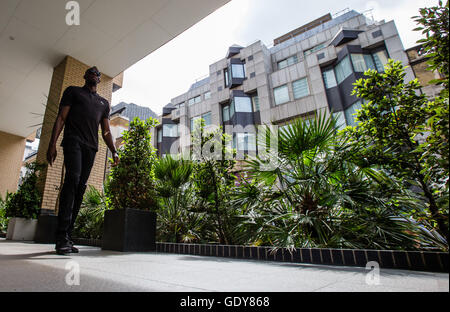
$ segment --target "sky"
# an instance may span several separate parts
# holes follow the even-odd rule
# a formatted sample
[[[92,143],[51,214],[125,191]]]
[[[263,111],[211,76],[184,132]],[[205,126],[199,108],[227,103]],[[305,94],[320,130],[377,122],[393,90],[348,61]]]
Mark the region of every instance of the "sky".
[[[158,116],[162,111],[162,107],[169,103],[174,98],[188,91],[189,87],[196,81],[206,77],[209,73],[209,65],[225,57],[228,48],[235,43],[245,47],[260,39],[266,46],[272,45],[274,39],[311,21],[328,13],[335,14],[347,8],[355,10],[379,21],[383,20],[387,21],[394,20],[405,49],[415,46],[417,41],[422,37],[421,33],[412,31],[417,26],[411,17],[419,14],[419,8],[438,5],[438,0],[347,0],[343,1],[329,0],[310,1],[300,0],[232,0],[166,44],[129,68],[124,73],[123,88],[113,93],[112,101],[113,106],[123,101],[151,108]]]

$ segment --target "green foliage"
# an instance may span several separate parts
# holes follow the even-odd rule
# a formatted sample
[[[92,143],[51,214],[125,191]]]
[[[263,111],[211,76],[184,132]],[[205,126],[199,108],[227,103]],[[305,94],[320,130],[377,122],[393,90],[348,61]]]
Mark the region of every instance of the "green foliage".
[[[0,195],[0,233],[5,233],[7,229],[8,222],[8,218],[6,216],[6,203],[8,202],[10,194],[8,191],[4,200]]]
[[[176,160],[170,156],[166,156],[158,161],[155,166],[156,189],[160,198],[160,203],[158,211],[158,239],[162,241],[181,243],[179,242],[191,242],[198,241],[201,237],[200,232],[202,227],[203,215],[195,212],[190,211],[195,199],[193,188],[190,179],[193,169],[193,165],[191,161],[181,160]]]
[[[90,186],[84,195],[84,196],[81,208],[75,224],[73,233],[73,237],[79,238],[94,239],[101,239],[103,234],[104,214],[107,209],[106,199],[94,186]]]
[[[44,166],[35,162],[27,165],[26,164],[27,172],[17,192],[9,195],[5,208],[6,212],[5,214],[7,218],[16,217],[31,219],[37,219],[40,209],[41,196],[36,187],[36,183],[38,179],[38,172],[44,168]]]
[[[424,94],[417,92],[420,87],[417,79],[404,84],[405,73],[401,63],[390,60],[382,74],[370,69],[365,74],[367,78],[356,81],[353,93],[365,102],[357,113],[358,127],[347,127],[346,132],[351,136],[354,154],[361,159],[365,159],[369,165],[378,165],[403,182],[405,186],[412,185],[420,189],[425,208],[415,217],[424,218],[444,236],[448,238],[448,206],[442,205],[445,194],[439,191],[438,184],[449,178],[441,175],[443,171],[438,167],[434,170],[429,170],[423,155],[429,152],[435,157],[439,157],[426,148],[421,142],[426,131],[427,115],[428,109],[431,105]],[[441,141],[442,137],[435,139]]]
[[[227,149],[228,143],[230,139],[229,135],[223,133],[222,127],[210,132],[206,132],[202,120],[200,125],[196,127],[192,135],[192,139],[194,147],[195,159],[193,169],[193,185],[195,190],[195,194],[198,199],[196,206],[197,211],[205,213],[207,217],[207,221],[210,225],[209,230],[215,231],[215,236],[218,241],[223,244],[233,244],[237,243],[237,225],[239,222],[240,211],[230,204],[232,187],[234,186],[235,176],[231,171],[235,164],[234,160],[227,159],[226,155],[232,155],[233,151]],[[208,153],[208,147],[211,154],[205,153],[205,149]],[[221,148],[219,152],[216,148]],[[198,150],[203,150],[202,154]]]
[[[449,86],[448,82],[449,74],[449,22],[449,1],[444,7],[441,0],[440,0],[439,5],[429,8],[420,8],[420,16],[414,16],[413,18],[420,26],[414,29],[416,31],[421,31],[427,37],[416,42],[422,43],[426,54],[424,55],[428,58],[429,70],[436,70],[444,77],[434,82],[445,85],[444,86],[447,90]]]
[[[137,117],[130,123],[129,130],[124,133],[123,138],[125,143],[122,149],[118,150],[120,162],[117,166],[112,168],[109,178],[108,197],[114,209],[122,209],[129,208],[145,210],[155,210],[157,207],[157,202],[155,186],[154,166],[157,158],[155,150],[151,143],[151,135],[150,130],[159,122],[151,117],[144,122]]]
[[[311,122],[306,122],[301,119],[296,120],[288,127],[280,130],[278,134],[278,144],[279,148],[278,161],[280,166],[270,171],[261,171],[261,160],[257,158],[247,162],[250,175],[257,181],[245,186],[248,200],[240,202],[250,208],[247,217],[248,233],[254,236],[253,240],[259,244],[267,244],[292,249],[296,247],[329,247],[390,248],[394,246],[404,248],[414,248],[414,237],[404,232],[405,227],[390,210],[393,205],[393,198],[400,200],[400,193],[389,183],[389,179],[381,172],[354,158],[348,144],[348,138],[337,134],[335,128],[336,120],[320,112]],[[378,230],[362,226],[369,214],[387,221],[376,225]],[[266,135],[277,136],[275,132]]]
[[[438,84],[445,86],[440,95],[434,102],[429,102],[425,109],[427,120],[426,124],[427,136],[425,142],[421,143],[419,150],[421,153],[421,159],[424,163],[424,174],[437,176],[436,187],[437,196],[442,202],[442,206],[448,206],[449,178],[449,88],[449,1],[444,7],[441,0],[438,5],[434,7],[420,9],[420,15],[412,18],[421,26],[414,30],[420,31],[427,36],[417,42],[422,43],[425,51],[425,57],[428,58],[429,70],[433,71],[436,70],[441,74],[442,78],[431,82]]]

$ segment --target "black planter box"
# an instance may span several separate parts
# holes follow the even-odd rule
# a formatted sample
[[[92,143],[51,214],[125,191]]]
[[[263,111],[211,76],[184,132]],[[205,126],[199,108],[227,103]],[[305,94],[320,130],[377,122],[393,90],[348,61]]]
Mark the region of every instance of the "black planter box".
[[[35,243],[46,244],[54,244],[56,241],[56,233],[58,222],[58,217],[54,215],[49,214],[45,215],[41,214],[38,218],[37,226],[34,241]]]
[[[156,251],[156,244],[155,240],[156,232],[156,213],[153,212],[126,208],[128,209],[123,209],[109,210],[105,212],[103,237],[102,240],[102,249],[126,252],[135,252]]]

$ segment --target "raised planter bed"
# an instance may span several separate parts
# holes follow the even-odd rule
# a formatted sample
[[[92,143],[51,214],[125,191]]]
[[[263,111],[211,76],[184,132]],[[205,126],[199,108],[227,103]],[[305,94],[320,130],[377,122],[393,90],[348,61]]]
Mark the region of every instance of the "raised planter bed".
[[[340,249],[298,248],[291,253],[286,249],[282,248],[273,251],[272,247],[235,246],[221,245],[178,244],[172,243],[163,243],[159,242],[156,247],[158,252],[220,257],[255,260],[301,263],[331,265],[342,265],[347,266],[366,267],[367,262],[374,261],[378,262],[381,268],[401,269],[440,272],[449,272],[449,254],[444,252],[410,251],[366,250]]]
[[[449,273],[449,253],[441,252],[413,251],[364,250],[350,249],[334,249],[298,248],[291,254],[288,250],[280,248],[276,252],[272,252],[272,247],[235,246],[211,244],[178,244],[174,243],[156,242],[156,252],[193,255],[255,260],[264,261],[270,261],[311,264],[364,267],[370,261],[374,261],[378,262],[381,268],[400,269]],[[75,239],[76,244],[92,246],[101,246],[101,240]]]
[[[37,219],[31,219],[19,218],[15,217],[10,219],[9,219],[7,232],[6,236],[6,240],[33,241],[34,239],[37,226]]]

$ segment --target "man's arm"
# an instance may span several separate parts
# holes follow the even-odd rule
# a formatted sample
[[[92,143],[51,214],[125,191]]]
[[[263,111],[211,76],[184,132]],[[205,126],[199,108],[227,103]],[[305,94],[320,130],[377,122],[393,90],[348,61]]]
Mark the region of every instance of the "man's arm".
[[[119,162],[118,154],[117,154],[115,146],[113,142],[113,138],[110,129],[109,119],[107,118],[103,118],[101,124],[102,133],[102,137],[109,149],[113,155],[114,162],[113,166],[116,166]]]
[[[62,106],[60,110],[54,125],[47,153],[47,160],[51,167],[57,156],[56,145],[56,144],[60,134],[63,128],[69,112],[70,110],[70,106]]]

